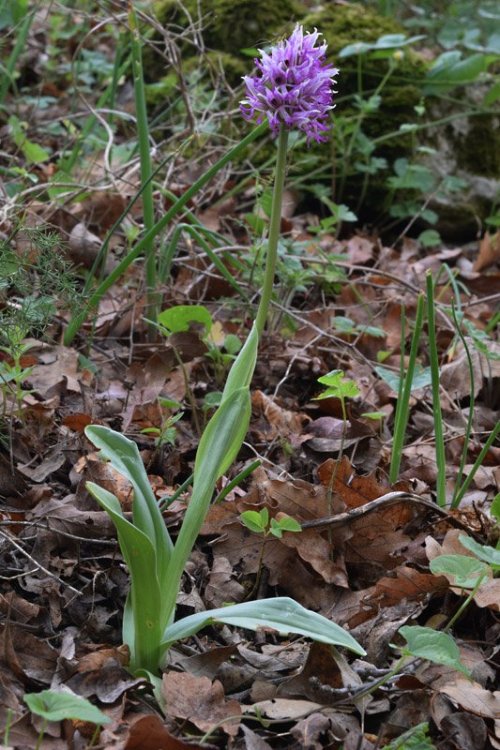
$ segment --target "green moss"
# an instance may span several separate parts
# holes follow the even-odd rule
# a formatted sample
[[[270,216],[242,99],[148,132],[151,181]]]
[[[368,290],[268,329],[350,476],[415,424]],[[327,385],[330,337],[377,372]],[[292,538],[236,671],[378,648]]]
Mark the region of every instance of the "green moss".
[[[201,22],[205,44],[210,48],[233,54],[239,54],[241,49],[264,44],[272,41],[277,32],[281,32],[285,26],[299,19],[304,13],[304,9],[299,0],[239,0],[201,0],[198,7],[198,0],[186,0],[181,4],[174,0],[157,0],[153,5],[153,11],[161,25],[174,24],[186,29],[189,24],[188,14],[182,8],[183,4],[194,23]]]
[[[500,174],[500,132],[497,121],[492,116],[485,116],[470,119],[468,131],[465,136],[457,136],[457,167],[470,171],[474,174],[486,177],[498,178]]]
[[[248,72],[248,67],[242,59],[232,54],[215,50],[211,50],[203,56],[203,63],[205,68],[216,78],[223,76],[231,86],[236,86],[240,84],[242,76]],[[201,59],[197,56],[187,58],[184,62],[183,67],[186,74],[199,69]]]

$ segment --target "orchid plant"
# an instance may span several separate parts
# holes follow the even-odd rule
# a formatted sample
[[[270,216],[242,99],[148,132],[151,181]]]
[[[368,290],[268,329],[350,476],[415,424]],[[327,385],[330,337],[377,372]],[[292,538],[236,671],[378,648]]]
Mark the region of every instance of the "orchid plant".
[[[152,680],[164,663],[168,649],[175,641],[193,634],[209,623],[226,623],[250,629],[272,628],[283,634],[296,633],[333,645],[341,645],[361,655],[365,652],[352,636],[327,618],[304,608],[290,598],[282,597],[242,603],[192,615],[174,623],[176,602],[184,569],[207,513],[217,481],[228,469],[240,450],[249,424],[251,411],[250,386],[256,363],[259,339],[264,329],[272,295],[278,245],[288,132],[294,127],[306,133],[308,140],[322,141],[326,138],[330,111],[333,107],[333,84],[337,70],[326,63],[326,44],[317,45],[319,32],[307,33],[298,25],[290,37],[256,59],[256,75],[244,77],[246,96],[241,105],[243,116],[249,120],[257,112],[259,123],[267,119],[271,130],[279,138],[272,208],[267,249],[265,279],[255,322],[228,375],[220,404],[201,436],[195,460],[192,494],[177,540],[171,539],[147,478],[136,444],[106,427],[93,425],[86,428],[86,435],[101,451],[101,455],[132,484],[134,495],[132,521],[125,518],[118,500],[112,493],[93,483],[88,483],[87,488],[114,521],[122,553],[130,572],[130,589],[124,612],[123,637],[130,650],[132,671],[150,674]]]

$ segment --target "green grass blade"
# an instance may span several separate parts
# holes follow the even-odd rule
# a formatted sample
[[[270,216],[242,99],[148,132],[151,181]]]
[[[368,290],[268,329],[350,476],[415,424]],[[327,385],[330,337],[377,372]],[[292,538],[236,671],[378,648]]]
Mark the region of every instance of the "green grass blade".
[[[202,628],[215,623],[223,623],[251,630],[257,630],[263,628],[272,628],[284,635],[291,633],[305,636],[313,640],[346,648],[361,656],[366,653],[357,641],[341,627],[319,614],[308,610],[287,596],[238,604],[198,613],[185,618],[168,627],[163,635],[163,646],[168,647],[177,641],[194,634]]]
[[[129,24],[131,35],[131,48],[135,103],[139,148],[141,175],[141,183],[146,185],[143,194],[143,217],[146,234],[150,235],[154,224],[154,212],[152,170],[149,137],[149,130],[142,62],[141,41],[137,21],[137,17],[132,3],[129,3]],[[150,236],[148,243],[144,248],[145,258],[145,273],[147,300],[146,317],[156,322],[157,308],[157,295],[156,291],[157,279],[157,267],[155,253],[155,236]],[[155,329],[150,325],[149,330],[150,334],[155,333]]]
[[[36,14],[34,10],[25,15],[19,25],[16,41],[8,60],[3,68],[2,75],[0,79],[0,105],[2,104],[8,92],[10,86],[14,81],[14,74],[18,59],[25,48],[28,35]]]
[[[252,142],[268,130],[267,120],[256,127],[234,147],[230,150],[213,165],[189,188],[183,194],[170,208],[162,218],[153,226],[127,255],[99,285],[90,297],[84,309],[71,320],[64,335],[64,345],[69,345],[85,320],[90,310],[96,307],[103,296],[108,290],[124,273],[129,267],[149,245],[153,238],[165,229],[176,214],[180,212],[189,201],[206,184],[229,162],[234,159]]]
[[[473,479],[478,470],[481,466],[490,448],[500,433],[500,422],[497,422],[493,430],[478,456],[470,472],[463,483],[453,502],[452,508],[458,508]]]

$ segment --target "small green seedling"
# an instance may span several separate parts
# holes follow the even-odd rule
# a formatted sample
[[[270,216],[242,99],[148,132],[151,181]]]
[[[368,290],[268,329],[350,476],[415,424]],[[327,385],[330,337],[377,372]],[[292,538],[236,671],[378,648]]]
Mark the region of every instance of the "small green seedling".
[[[174,446],[177,434],[176,423],[183,417],[184,412],[180,412],[169,416],[163,419],[160,427],[148,427],[141,430],[141,434],[151,435],[155,437],[155,448],[161,448],[167,445]],[[160,405],[166,408],[179,408],[181,404],[170,399],[160,399],[159,400]]]
[[[315,397],[315,400],[322,400],[328,398],[336,398],[340,400],[344,422],[347,422],[347,414],[345,406],[345,398],[355,398],[360,395],[360,391],[354,380],[346,379],[344,373],[340,370],[334,370],[324,376],[318,378],[318,382],[326,386],[326,390],[320,395]]]
[[[276,518],[270,518],[268,509],[265,507],[258,511],[246,511],[240,514],[240,520],[244,526],[254,533],[261,534],[265,537],[272,535],[278,538],[282,537],[284,531],[296,533],[301,532],[302,528],[298,521],[291,517],[285,514],[281,514]]]
[[[175,333],[186,332],[193,326],[197,326],[200,330],[200,337],[207,347],[206,355],[213,363],[216,379],[219,384],[223,384],[228,369],[236,357],[242,346],[240,339],[235,334],[224,334],[219,323],[214,321],[208,309],[202,305],[178,305],[163,311],[158,315],[158,324],[162,333],[167,336]]]

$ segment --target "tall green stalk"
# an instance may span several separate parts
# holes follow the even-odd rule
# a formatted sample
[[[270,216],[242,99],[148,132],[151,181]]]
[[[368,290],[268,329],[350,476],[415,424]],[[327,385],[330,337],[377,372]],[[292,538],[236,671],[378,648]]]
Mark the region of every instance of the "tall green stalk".
[[[435,444],[437,471],[436,498],[439,506],[444,507],[446,503],[446,464],[443,423],[440,400],[440,381],[436,334],[434,299],[434,285],[431,271],[426,276],[429,353],[432,383],[432,400],[434,424]]]
[[[132,62],[135,102],[141,174],[141,184],[146,186],[142,194],[144,228],[150,237],[144,249],[145,257],[145,275],[147,302],[146,307],[146,317],[150,320],[149,327],[149,333],[150,339],[156,337],[156,330],[153,324],[156,320],[158,303],[157,284],[157,266],[155,254],[155,237],[151,235],[151,230],[154,226],[154,211],[152,169],[149,138],[149,130],[143,72],[141,44],[136,14],[132,3],[130,3],[129,12],[129,24],[131,35]]]
[[[176,594],[179,589],[182,575],[208,510],[216,481],[220,473],[220,463],[214,460],[217,453],[217,445],[226,431],[225,443],[231,446],[236,455],[243,441],[247,428],[245,424],[249,418],[249,388],[255,365],[258,343],[266,322],[272,296],[280,230],[281,209],[286,167],[288,131],[282,126],[278,138],[278,146],[270,224],[268,238],[264,281],[259,305],[254,325],[228,376],[224,390],[221,405],[206,427],[201,439],[196,458],[192,496],[170,561],[169,574],[171,585],[165,596],[166,608],[174,619]]]

